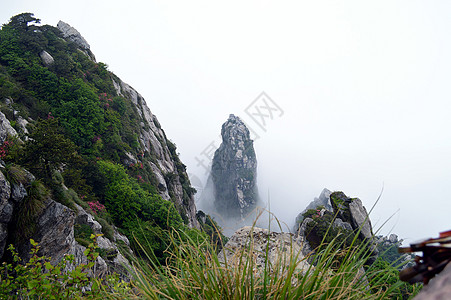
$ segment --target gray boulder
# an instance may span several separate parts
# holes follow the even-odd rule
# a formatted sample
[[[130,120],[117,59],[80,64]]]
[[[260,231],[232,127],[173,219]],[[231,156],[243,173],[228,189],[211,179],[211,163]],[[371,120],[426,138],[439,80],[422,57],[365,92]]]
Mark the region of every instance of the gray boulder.
[[[40,244],[40,255],[51,257],[51,263],[56,264],[61,261],[65,254],[68,254],[72,252],[75,245],[74,230],[75,212],[63,205],[50,199],[47,199],[43,210],[36,220],[36,228],[31,238]],[[19,248],[21,256],[27,260],[31,257],[29,253],[31,248],[30,243],[26,242]]]
[[[46,51],[44,50],[39,54],[42,60],[43,64],[47,67],[48,67],[54,63],[54,58]]]
[[[244,256],[254,260],[255,266],[254,271],[258,273],[264,270],[266,259],[269,262],[270,272],[278,266],[287,265],[291,259],[297,259],[298,263],[295,272],[304,273],[310,266],[302,252],[302,248],[295,241],[294,235],[290,233],[271,232],[266,229],[248,226],[246,226],[237,230],[232,236],[218,255],[218,258],[224,265],[227,260],[227,267],[240,267],[240,254],[244,252]],[[253,245],[252,246],[249,252],[249,245]]]
[[[16,136],[17,134],[16,130],[12,127],[9,121],[6,117],[1,111],[0,114],[0,144],[4,144],[3,143],[8,137],[9,136]]]
[[[353,230],[352,225],[347,222],[343,222],[341,219],[337,218],[334,221],[334,227],[339,227],[343,229],[352,231]]]
[[[363,237],[370,240],[373,236],[372,228],[368,213],[367,213],[366,209],[362,204],[361,199],[356,198],[349,204],[349,208],[351,216],[351,221],[354,228],[360,228],[362,232],[360,232]]]

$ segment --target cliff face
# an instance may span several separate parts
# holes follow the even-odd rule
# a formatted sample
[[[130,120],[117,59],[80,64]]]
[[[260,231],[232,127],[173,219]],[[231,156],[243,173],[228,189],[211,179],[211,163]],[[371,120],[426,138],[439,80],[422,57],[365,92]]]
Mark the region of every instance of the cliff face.
[[[179,159],[174,146],[167,138],[156,116],[151,112],[144,99],[138,92],[115,76],[111,79],[118,95],[127,99],[131,102],[138,113],[140,118],[139,127],[139,141],[144,150],[144,157],[147,152],[152,159],[139,158],[130,153],[127,156],[123,161],[125,165],[134,164],[143,159],[150,166],[153,177],[156,181],[159,194],[163,199],[174,202],[182,215],[190,227],[199,228],[196,217],[196,208],[194,200],[194,196],[185,167]]]
[[[28,24],[38,21],[29,13],[14,17],[0,29],[0,129],[0,260],[8,243],[15,243],[22,256],[26,258],[30,246],[27,239],[32,238],[41,245],[41,254],[52,257],[52,262],[57,262],[66,254],[74,254],[77,261],[82,261],[84,248],[91,233],[105,234],[97,240],[106,257],[99,257],[99,270],[119,269],[127,261],[121,253],[131,252],[127,237],[118,233],[113,223],[124,215],[129,214],[127,228],[121,228],[123,233],[145,223],[150,226],[168,226],[169,212],[173,226],[199,228],[194,200],[195,191],[190,184],[185,165],[180,161],[175,146],[166,136],[157,119],[139,93],[106,68],[105,64],[97,63],[89,45],[79,32],[64,22],[58,22],[58,28],[47,25],[40,26]],[[61,146],[73,145],[71,152],[78,159],[68,162],[55,162],[45,177],[37,163],[47,158],[26,161],[21,154],[29,141],[39,143],[36,139],[28,139],[40,124],[53,122],[58,126],[55,133]],[[21,241],[14,240],[21,227],[28,231]],[[37,199],[29,191],[48,191]],[[32,219],[25,219],[29,227],[20,223],[25,212]],[[117,174],[123,177],[114,186],[111,182]],[[107,163],[109,169],[100,170],[100,162]],[[10,147],[14,142],[15,155],[9,156]],[[47,160],[46,167],[50,168],[51,160]]]
[[[129,151],[122,160],[123,164],[127,166],[134,165],[137,163],[146,163],[150,168],[151,176],[161,197],[166,200],[173,201],[184,219],[190,227],[194,227],[198,228],[196,217],[196,209],[194,201],[194,194],[190,184],[188,176],[185,170],[185,166],[181,163],[175,150],[175,146],[168,140],[155,115],[151,112],[144,99],[137,91],[114,74],[110,73],[111,82],[114,87],[115,95],[123,98],[133,105],[133,109],[138,114],[134,130],[138,135],[139,143],[142,149],[139,153],[141,157]],[[74,43],[80,51],[86,55],[93,61],[95,61],[95,56],[91,51],[88,43],[75,28],[64,22],[60,21],[57,26],[64,38]]]
[[[219,148],[215,152],[212,165],[211,177],[214,185],[215,207],[218,213],[224,217],[240,218],[244,219],[248,213],[255,208],[258,201],[258,195],[256,181],[257,162],[252,140],[250,138],[249,131],[245,124],[237,117],[231,114],[228,119],[222,126],[221,134],[222,136],[222,142]]]

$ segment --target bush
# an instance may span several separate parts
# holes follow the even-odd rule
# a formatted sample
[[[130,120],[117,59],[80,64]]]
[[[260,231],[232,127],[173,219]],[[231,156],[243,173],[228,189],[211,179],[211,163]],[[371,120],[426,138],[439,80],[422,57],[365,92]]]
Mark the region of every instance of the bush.
[[[49,195],[50,194],[46,187],[38,180],[34,180],[30,185],[27,190],[27,195],[22,201],[19,206],[17,211],[16,218],[17,218],[15,223],[17,227],[16,233],[16,239],[21,240],[26,239],[31,236],[35,229],[35,223],[36,217],[40,215],[45,206],[45,202]]]
[[[119,297],[125,297],[126,294],[130,295],[130,285],[119,280],[116,274],[110,275],[103,281],[88,275],[95,270],[95,261],[99,255],[95,240],[96,236],[91,235],[91,241],[84,253],[87,259],[87,263],[76,265],[74,255],[66,255],[59,264],[55,265],[50,264],[50,257],[38,256],[39,245],[31,239],[32,248],[30,253],[32,257],[26,264],[20,264],[21,260],[17,253],[11,244],[8,248],[12,254],[14,263],[9,264],[3,263],[0,267],[0,299],[78,299],[85,298],[94,299],[102,296],[115,295]]]

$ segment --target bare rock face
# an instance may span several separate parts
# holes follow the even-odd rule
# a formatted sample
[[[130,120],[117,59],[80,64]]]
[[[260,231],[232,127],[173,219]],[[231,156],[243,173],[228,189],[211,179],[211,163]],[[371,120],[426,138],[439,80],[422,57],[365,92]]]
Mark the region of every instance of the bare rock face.
[[[6,179],[2,172],[0,172],[0,258],[2,257],[4,252],[8,235],[8,230],[7,232],[8,225],[11,219],[13,211],[12,206],[10,202],[11,186],[9,182]]]
[[[40,54],[40,56],[42,60],[44,65],[48,67],[49,66],[54,63],[54,59],[47,51],[43,50]]]
[[[32,237],[41,247],[40,254],[42,255],[51,257],[51,264],[57,264],[65,256],[63,255],[70,253],[75,245],[74,232],[73,227],[75,219],[75,212],[63,205],[50,199],[48,199],[41,214],[37,219],[36,226],[36,230]],[[29,260],[29,252],[32,246],[28,243],[24,243],[20,249],[21,256]]]
[[[246,226],[236,231],[218,255],[218,259],[224,264],[226,260],[228,266],[234,266],[239,264],[241,252],[245,250],[244,255],[254,260],[255,264],[255,268],[257,272],[262,271],[265,267],[265,262],[267,259],[270,267],[276,268],[282,264],[288,264],[291,259],[297,259],[298,263],[296,272],[300,272],[304,273],[310,266],[302,252],[302,248],[294,239],[293,234],[287,233],[271,232],[266,229]],[[250,253],[248,251],[250,244],[252,249]]]
[[[217,213],[226,218],[231,218],[244,219],[256,206],[258,202],[258,194],[256,182],[256,178],[257,162],[252,140],[248,129],[241,119],[231,114],[228,119],[222,126],[221,134],[222,136],[222,143],[215,153],[213,159],[211,175],[214,187],[214,194],[215,198],[214,202]]]
[[[334,209],[334,211],[340,219],[351,224],[353,229],[356,230],[360,228],[360,236],[365,239],[370,239],[373,237],[373,233],[370,219],[365,207],[363,205],[361,200],[357,198],[350,198],[346,196],[343,192],[335,192],[330,195],[331,203]]]
[[[186,186],[191,186],[186,172],[185,167],[180,161],[175,151],[175,147],[167,138],[158,121],[156,116],[151,112],[142,96],[133,88],[116,77],[113,81],[117,94],[130,100],[137,110],[142,120],[140,131],[139,140],[145,151],[157,158],[155,162],[147,161],[158,183],[158,190],[161,197],[166,200],[174,202],[180,213],[187,222],[190,227],[200,228],[196,218],[196,207],[194,199],[194,193],[187,191]],[[129,157],[128,160],[132,160],[137,158]]]
[[[58,21],[57,27],[62,33],[64,37],[69,39],[77,44],[80,48],[88,50],[90,49],[90,45],[88,43],[76,29],[72,27],[68,24],[62,21]]]
[[[0,114],[0,144],[4,144],[3,143],[7,138],[9,136],[16,136],[17,134],[16,130],[12,127],[9,121],[6,117],[1,111]]]
[[[58,21],[57,27],[62,33],[64,38],[66,38],[73,42],[79,47],[81,51],[87,55],[92,61],[95,61],[95,57],[93,53],[92,53],[90,49],[90,45],[88,43],[79,32],[68,24],[62,21]]]

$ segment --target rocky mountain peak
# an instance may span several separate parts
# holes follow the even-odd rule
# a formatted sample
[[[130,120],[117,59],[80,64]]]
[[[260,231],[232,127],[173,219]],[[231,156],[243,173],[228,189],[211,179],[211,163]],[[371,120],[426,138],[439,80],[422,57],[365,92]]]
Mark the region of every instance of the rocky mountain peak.
[[[222,136],[222,142],[220,146],[216,151],[213,159],[211,175],[214,187],[215,207],[218,213],[224,217],[231,218],[244,219],[256,206],[258,199],[258,195],[256,183],[256,176],[257,162],[252,140],[250,138],[249,130],[241,119],[235,115],[231,114],[228,119],[222,126],[221,134]]]
[[[62,33],[63,37],[75,43],[80,49],[83,53],[84,53],[94,61],[95,61],[95,57],[93,53],[91,52],[89,43],[85,40],[85,39],[75,28],[64,22],[60,20],[57,25],[57,27]]]
[[[90,50],[90,46],[88,43],[79,32],[68,24],[60,20],[57,25],[57,27],[62,33],[64,37],[74,42],[80,47],[83,49]]]

